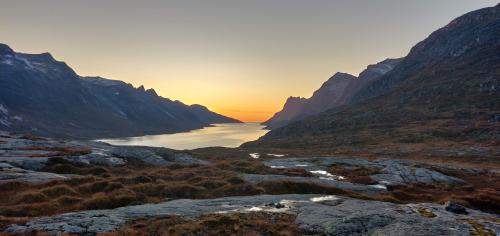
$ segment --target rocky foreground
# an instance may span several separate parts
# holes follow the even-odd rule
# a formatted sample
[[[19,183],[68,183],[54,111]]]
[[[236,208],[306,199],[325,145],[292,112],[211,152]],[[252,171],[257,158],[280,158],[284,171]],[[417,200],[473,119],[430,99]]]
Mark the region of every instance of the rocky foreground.
[[[59,163],[66,163],[76,165],[84,165],[105,166],[109,167],[125,165],[130,162],[140,162],[147,165],[158,166],[164,166],[174,164],[190,165],[193,164],[205,164],[208,162],[194,158],[187,154],[163,148],[114,146],[102,142],[84,141],[69,141],[36,137],[21,135],[11,135],[5,132],[0,133],[0,181],[46,182],[52,180],[63,180],[72,176],[51,173],[40,171],[49,166]]]
[[[61,232],[85,234],[93,234],[113,231],[124,225],[127,221],[140,218],[147,218],[172,215],[194,218],[204,214],[217,213],[222,214],[259,211],[283,212],[298,215],[295,221],[304,232],[336,235],[350,235],[362,233],[373,235],[407,235],[409,231],[414,235],[466,235],[475,230],[473,225],[467,222],[476,222],[496,231],[500,231],[500,224],[488,221],[498,216],[467,209],[468,215],[458,214],[447,211],[443,205],[425,203],[419,204],[396,204],[377,201],[368,201],[336,196],[312,195],[260,195],[258,196],[220,198],[216,199],[198,200],[181,199],[155,204],[150,204],[124,207],[110,210],[99,210],[78,212],[37,219],[29,222],[24,226],[13,225],[7,228],[6,232],[19,233],[35,231],[40,231],[56,233]]]
[[[246,233],[271,234],[298,234],[361,235],[496,235],[500,232],[499,201],[499,168],[490,168],[436,164],[411,160],[341,156],[294,156],[286,153],[270,154],[262,150],[212,148],[181,152],[164,148],[114,146],[99,142],[51,139],[3,132],[0,136],[0,192],[0,228],[6,234],[27,234],[33,232],[91,234],[109,233],[123,235],[136,234],[147,231],[174,234],[242,234]],[[221,214],[231,218],[220,218]]]

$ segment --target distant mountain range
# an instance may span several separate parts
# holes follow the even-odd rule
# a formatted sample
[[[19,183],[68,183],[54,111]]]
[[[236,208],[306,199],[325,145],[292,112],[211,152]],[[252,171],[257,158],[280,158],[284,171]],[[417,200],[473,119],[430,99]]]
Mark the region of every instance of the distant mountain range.
[[[400,59],[387,59],[374,65],[371,65],[357,77],[344,73],[337,73],[328,80],[317,90],[313,93],[312,97],[307,99],[298,97],[289,97],[286,102],[282,110],[278,112],[271,118],[262,123],[270,128],[277,128],[312,115],[317,114],[330,109],[348,104],[353,96],[362,88],[369,84],[390,71],[402,60]]]
[[[55,60],[49,53],[35,54],[16,53],[6,44],[0,44],[0,130],[31,133],[44,136],[56,137],[89,138],[117,137],[178,132],[201,128],[213,123],[231,123],[240,121],[209,111],[206,107],[199,105],[187,105],[179,101],[174,101],[157,95],[153,89],[145,90],[143,86],[135,88],[130,84],[116,80],[110,80],[99,77],[84,77],[77,75],[66,63]]]
[[[333,148],[343,145],[360,146],[403,143],[407,144],[428,143],[436,145],[449,142],[488,145],[500,145],[500,4],[494,7],[486,8],[471,12],[454,20],[413,47],[407,56],[402,59],[394,60],[386,67],[387,61],[369,67],[356,79],[352,76],[344,74],[337,74],[328,81],[309,99],[289,98],[284,108],[265,124],[272,126],[283,121],[291,124],[272,130],[258,141],[245,144],[245,146],[278,147],[292,147],[299,148],[310,147]],[[311,116],[311,109],[315,113],[326,108],[330,109]],[[355,84],[355,89],[350,88],[349,84]],[[327,94],[324,98],[318,94]],[[381,71],[375,68],[386,68]]]

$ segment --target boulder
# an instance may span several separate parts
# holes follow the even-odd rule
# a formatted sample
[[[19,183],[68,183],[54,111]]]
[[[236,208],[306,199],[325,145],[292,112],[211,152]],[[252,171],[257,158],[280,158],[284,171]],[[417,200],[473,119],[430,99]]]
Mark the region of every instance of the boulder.
[[[447,201],[445,204],[445,210],[458,214],[468,214],[468,213],[465,207],[456,203],[450,202],[452,201]]]

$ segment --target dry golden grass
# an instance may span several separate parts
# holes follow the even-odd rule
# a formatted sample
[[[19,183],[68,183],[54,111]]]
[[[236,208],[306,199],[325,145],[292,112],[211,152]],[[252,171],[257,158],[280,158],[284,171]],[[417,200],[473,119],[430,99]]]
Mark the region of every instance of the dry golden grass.
[[[145,219],[133,221],[116,231],[102,235],[108,236],[129,235],[181,235],[185,236],[194,235],[277,235],[281,236],[302,235],[307,232],[301,231],[295,223],[295,215],[283,213],[276,213],[257,212],[253,213],[215,214],[202,215],[199,219],[193,220],[186,219],[176,216],[171,216],[155,219]]]
[[[227,160],[221,160],[212,165],[206,166],[195,165],[191,166],[147,167],[119,167],[113,168],[91,167],[80,167],[67,164],[55,164],[46,170],[58,173],[88,175],[63,181],[55,181],[39,184],[33,184],[10,182],[0,184],[0,191],[5,194],[0,195],[0,216],[4,217],[2,228],[6,226],[7,222],[13,222],[20,217],[32,217],[47,216],[61,213],[81,210],[114,208],[133,204],[154,203],[172,199],[188,198],[195,199],[263,194],[298,193],[350,194],[345,191],[307,183],[293,183],[284,181],[253,184],[246,182],[239,177],[239,172],[275,174],[309,175],[301,170],[278,170],[269,168],[254,160],[243,161]]]
[[[77,156],[90,154],[93,151],[89,148],[71,147],[52,147],[36,146],[32,146],[30,147],[24,147],[19,149],[22,150],[33,150],[44,151],[48,151],[48,153],[40,154],[34,154],[29,157],[45,157],[66,156]]]
[[[386,201],[399,203],[414,202],[433,202],[442,203],[448,200],[455,201],[469,207],[485,211],[498,213],[500,208],[500,179],[499,175],[467,174],[459,171],[453,172],[439,171],[465,180],[470,184],[461,186],[433,185],[421,185],[403,186],[391,188],[389,193],[376,196],[365,196],[334,188],[308,183],[295,183],[287,181],[277,181],[254,184],[246,182],[239,177],[239,173],[268,174],[281,174],[293,176],[311,176],[308,172],[301,169],[271,169],[262,164],[261,160],[249,159],[248,153],[232,149],[226,153],[221,149],[201,149],[193,151],[198,156],[211,160],[212,164],[207,166],[197,165],[188,166],[174,165],[166,167],[150,167],[133,165],[112,168],[96,167],[84,167],[67,164],[56,164],[49,167],[44,171],[67,174],[78,174],[83,176],[63,181],[56,181],[40,184],[33,184],[10,182],[0,184],[0,230],[10,223],[22,222],[34,217],[45,216],[80,210],[114,208],[134,204],[155,203],[173,199],[186,198],[198,199],[263,194],[279,194],[300,193],[331,194],[344,195],[364,199]],[[352,170],[347,170],[335,165],[330,171],[347,177],[349,181],[366,184],[372,183],[368,176],[379,170],[360,168]],[[220,159],[215,158],[220,154]]]
[[[379,173],[379,170],[366,168],[364,167],[355,167],[351,169],[346,169],[341,166],[335,165],[330,167],[330,173],[334,173],[337,175],[343,176],[350,182],[368,185],[372,184],[376,184],[377,182],[371,179],[369,176],[375,174]]]
[[[472,226],[470,233],[473,236],[495,236],[496,234],[492,230],[485,228],[485,226],[478,222],[474,220],[470,219],[463,220]]]

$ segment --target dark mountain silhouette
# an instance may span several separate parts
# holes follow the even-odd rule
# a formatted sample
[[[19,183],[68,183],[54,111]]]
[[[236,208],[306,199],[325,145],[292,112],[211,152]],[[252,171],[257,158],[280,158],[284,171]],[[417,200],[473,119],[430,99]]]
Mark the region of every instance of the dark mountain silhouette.
[[[36,54],[17,53],[5,44],[0,44],[0,129],[19,132],[27,132],[45,136],[83,138],[114,137],[176,132],[200,128],[213,123],[240,122],[212,112],[200,105],[189,106],[179,101],[174,101],[158,96],[153,89],[145,90],[143,86],[136,88],[122,81],[105,79],[100,77],[81,77],[63,62],[57,61],[48,53]]]
[[[330,148],[342,145],[380,145],[384,143],[396,144],[401,143],[431,143],[435,145],[447,143],[462,143],[488,145],[500,145],[500,4],[494,7],[486,8],[471,12],[460,17],[433,33],[426,39],[414,46],[409,53],[393,70],[364,86],[350,99],[348,104],[327,111],[272,131],[256,142],[245,144],[249,146],[298,147],[319,147]]]
[[[337,73],[328,80],[317,90],[313,94],[310,98],[306,99],[305,98],[291,97],[287,100],[282,110],[278,112],[271,118],[263,123],[270,128],[277,128],[283,126],[292,122],[297,121],[309,116],[317,114],[327,110],[347,104],[355,93],[368,84],[375,81],[380,77],[393,69],[398,64],[401,59],[387,59],[374,65],[367,66],[367,69],[360,73],[359,78],[349,74],[343,73]]]

